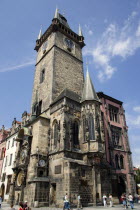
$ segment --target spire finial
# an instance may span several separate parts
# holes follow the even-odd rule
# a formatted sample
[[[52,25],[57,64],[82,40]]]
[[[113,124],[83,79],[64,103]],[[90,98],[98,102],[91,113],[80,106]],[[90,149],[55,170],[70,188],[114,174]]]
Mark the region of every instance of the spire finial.
[[[54,18],[58,18],[58,9],[56,5],[56,8]]]
[[[41,25],[38,37],[38,41],[41,37],[42,35],[42,25]]]
[[[83,36],[82,31],[80,24],[79,25],[79,36]]]

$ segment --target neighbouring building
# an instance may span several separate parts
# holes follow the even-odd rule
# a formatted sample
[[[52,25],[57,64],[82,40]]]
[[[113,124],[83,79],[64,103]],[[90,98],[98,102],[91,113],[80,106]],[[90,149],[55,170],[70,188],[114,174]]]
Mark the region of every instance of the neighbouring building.
[[[0,130],[0,179],[2,174],[3,161],[5,156],[6,146],[6,139],[10,132],[10,130],[9,129],[5,129],[4,124]],[[1,189],[0,187],[0,194],[2,197],[3,199],[4,192],[4,188],[3,190],[4,185]]]
[[[35,48],[37,52],[37,56],[31,107],[31,117],[26,121],[27,113],[25,116],[25,122],[18,131],[15,140],[18,144],[14,165],[9,197],[10,202],[28,201],[29,205],[34,206],[63,206],[63,198],[66,192],[72,205],[77,204],[77,195],[81,196],[82,205],[101,203],[103,193],[107,194],[112,193],[114,198],[118,199],[123,191],[135,193],[134,175],[133,177],[131,154],[127,133],[124,110],[121,101],[115,99],[102,93],[97,94],[92,83],[88,70],[84,80],[83,68],[82,49],[85,45],[83,36],[80,26],[78,34],[72,31],[65,17],[59,13],[57,9],[51,24],[44,34],[40,31]]]
[[[13,172],[12,168],[13,168],[16,155],[17,143],[18,142],[15,142],[16,137],[19,129],[21,127],[21,123],[20,122],[15,119],[17,118],[15,118],[12,124],[12,127],[10,132],[9,133],[9,134],[5,140],[5,153],[3,163],[1,175],[1,179],[0,184],[1,193],[3,200],[8,201],[9,197],[9,193],[11,182],[11,180]]]

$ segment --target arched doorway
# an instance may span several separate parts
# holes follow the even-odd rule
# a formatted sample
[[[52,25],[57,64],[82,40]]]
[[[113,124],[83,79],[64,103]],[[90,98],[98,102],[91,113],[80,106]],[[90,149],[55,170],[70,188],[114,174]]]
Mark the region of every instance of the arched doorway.
[[[122,194],[126,192],[126,187],[124,179],[120,176],[119,178],[118,176],[118,197],[121,197]]]

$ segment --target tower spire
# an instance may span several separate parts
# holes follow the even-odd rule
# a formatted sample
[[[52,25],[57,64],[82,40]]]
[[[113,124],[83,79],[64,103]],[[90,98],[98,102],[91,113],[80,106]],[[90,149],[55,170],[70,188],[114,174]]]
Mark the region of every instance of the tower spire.
[[[58,12],[58,8],[56,7],[54,18],[59,18]]]
[[[80,24],[79,25],[79,36],[83,36],[82,30]]]
[[[94,100],[99,102],[99,99],[97,95],[92,82],[89,74],[88,68],[88,64],[86,63],[87,64],[86,79],[85,79],[83,91],[82,96],[82,102],[88,100]]]
[[[38,41],[41,37],[42,35],[42,24],[39,32],[38,39]]]

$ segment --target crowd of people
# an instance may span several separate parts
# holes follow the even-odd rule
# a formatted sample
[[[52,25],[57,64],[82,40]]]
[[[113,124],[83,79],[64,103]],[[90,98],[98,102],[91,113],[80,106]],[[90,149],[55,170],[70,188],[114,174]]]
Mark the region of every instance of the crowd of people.
[[[131,209],[134,209],[134,202],[138,203],[140,199],[140,198],[137,194],[133,197],[131,193],[128,194],[128,195],[125,193],[123,193],[120,199],[120,203],[122,203],[125,210],[126,209],[127,209],[129,205]],[[103,198],[103,203],[104,207],[111,206],[109,207],[113,207],[113,199],[112,194],[109,194],[108,198],[104,193]]]

